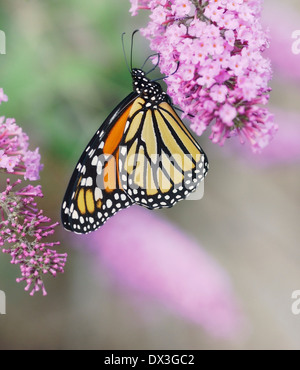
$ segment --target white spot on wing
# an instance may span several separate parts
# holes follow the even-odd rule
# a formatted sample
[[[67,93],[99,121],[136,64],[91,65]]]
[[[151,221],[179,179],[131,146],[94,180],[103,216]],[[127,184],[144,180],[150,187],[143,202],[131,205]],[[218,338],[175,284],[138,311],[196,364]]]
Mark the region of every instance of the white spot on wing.
[[[102,164],[99,160],[97,167],[97,173],[99,176],[102,172]]]
[[[96,166],[98,162],[98,157],[96,156],[95,155],[91,163],[92,166]]]
[[[92,186],[93,185],[93,181],[92,177],[88,177],[86,181],[86,186]]]
[[[98,187],[96,187],[94,193],[95,201],[100,200],[98,199],[102,198],[102,192],[100,188]]]
[[[121,154],[125,156],[127,153],[127,147],[126,146],[122,146],[121,149]]]

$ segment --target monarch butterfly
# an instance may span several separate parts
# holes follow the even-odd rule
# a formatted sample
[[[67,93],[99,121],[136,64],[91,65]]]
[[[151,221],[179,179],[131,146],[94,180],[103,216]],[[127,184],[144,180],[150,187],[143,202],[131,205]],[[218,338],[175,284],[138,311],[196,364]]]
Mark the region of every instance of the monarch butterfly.
[[[130,69],[125,55],[126,64],[131,74],[133,83],[133,90],[109,115],[90,141],[79,160],[71,178],[62,204],[61,217],[64,228],[70,231],[82,234],[88,233],[99,228],[112,216],[120,210],[135,204],[151,209],[171,207],[194,191],[208,172],[208,162],[205,153],[189,132],[173,108],[170,97],[163,91],[161,85],[155,80],[151,80],[145,77],[157,67],[153,68],[146,73],[142,70],[149,57],[141,69],[132,68],[132,59],[133,37],[136,31],[132,34],[131,49],[131,62]]]

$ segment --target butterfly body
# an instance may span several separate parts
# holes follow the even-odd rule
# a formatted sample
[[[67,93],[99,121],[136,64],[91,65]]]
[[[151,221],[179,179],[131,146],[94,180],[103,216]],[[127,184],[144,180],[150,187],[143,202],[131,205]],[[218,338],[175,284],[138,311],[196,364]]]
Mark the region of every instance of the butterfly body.
[[[67,230],[79,233],[88,233],[99,228],[112,216],[120,210],[136,204],[152,209],[171,207],[194,191],[206,175],[208,168],[208,163],[205,153],[193,138],[172,107],[170,98],[162,89],[159,83],[149,80],[142,69],[132,69],[133,90],[113,111],[104,122],[86,147],[77,164],[70,181],[63,201],[61,215],[63,225]]]
[[[157,109],[157,105],[161,102],[169,100],[168,96],[162,89],[160,84],[154,81],[150,81],[145,75],[145,72],[139,69],[133,69],[131,73],[133,81],[133,89],[139,96],[145,100],[145,107],[148,108],[152,107]]]

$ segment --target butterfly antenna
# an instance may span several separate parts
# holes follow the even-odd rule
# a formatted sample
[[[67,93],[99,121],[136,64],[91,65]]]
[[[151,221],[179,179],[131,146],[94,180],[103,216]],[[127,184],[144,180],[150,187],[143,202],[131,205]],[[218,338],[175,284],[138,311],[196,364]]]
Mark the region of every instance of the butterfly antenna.
[[[124,35],[127,33],[123,32],[121,37],[122,43],[123,52],[126,65],[130,74],[131,74],[131,72],[128,62],[125,50],[124,39]]]
[[[143,69],[147,62],[150,58],[158,55],[160,53],[154,53],[156,54],[152,54],[147,57],[141,68],[143,71]]]
[[[147,61],[150,58],[154,56],[157,56],[158,59],[156,65],[145,74],[147,75],[153,71],[157,68],[160,62],[160,53],[156,53],[156,54],[151,55],[145,60]],[[143,70],[144,65],[142,68]],[[145,65],[146,62],[144,64]]]
[[[173,108],[177,109],[175,110],[182,112],[180,113],[185,113],[184,110],[183,110],[180,108],[176,106],[173,106]],[[192,118],[195,118],[195,116],[189,113],[186,115]]]
[[[151,80],[151,82],[155,82],[161,80],[163,80],[173,75],[178,71],[180,63],[178,62],[177,61],[177,66],[175,71],[169,75],[167,76],[158,78],[154,80]]]
[[[130,61],[130,67],[132,71],[133,59],[133,45],[134,35],[139,31],[138,29],[136,30],[132,33],[131,42],[131,46]]]

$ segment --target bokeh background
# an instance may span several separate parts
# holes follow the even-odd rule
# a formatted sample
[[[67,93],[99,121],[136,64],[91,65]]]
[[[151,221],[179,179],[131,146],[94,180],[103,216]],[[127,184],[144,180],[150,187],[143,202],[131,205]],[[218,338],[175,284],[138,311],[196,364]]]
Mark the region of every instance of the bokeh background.
[[[192,238],[226,270],[247,323],[241,333],[235,338],[218,338],[204,331],[202,327],[168,309],[157,300],[133,292],[119,284],[112,271],[98,260],[96,267],[92,253],[87,251],[84,238],[75,240],[59,226],[55,238],[61,241],[60,249],[69,255],[65,273],[54,279],[46,279],[47,297],[37,294],[31,298],[15,280],[19,272],[17,267],[10,265],[8,255],[0,255],[0,287],[7,295],[7,315],[0,315],[0,349],[300,349],[300,317],[292,314],[292,292],[300,288],[300,212],[299,173],[300,145],[299,123],[300,111],[300,55],[293,55],[291,50],[292,40],[290,26],[300,30],[300,7],[298,1],[265,0],[264,21],[272,33],[278,25],[275,37],[272,41],[274,68],[270,109],[278,113],[279,132],[271,147],[264,153],[256,156],[228,142],[223,149],[211,143],[206,134],[199,140],[209,156],[211,169],[205,184],[205,196],[203,200],[182,202],[172,209],[156,212]],[[45,197],[38,203],[53,220],[59,220],[61,200],[75,163],[85,145],[115,105],[131,91],[131,79],[126,67],[121,46],[120,36],[125,30],[129,36],[133,30],[146,25],[147,13],[131,18],[128,0],[64,0],[38,1],[11,0],[0,2],[0,29],[6,33],[6,55],[0,55],[1,86],[9,97],[9,102],[1,105],[1,115],[15,118],[29,135],[32,149],[38,146],[45,166],[40,179]],[[150,51],[144,39],[137,37],[134,57],[135,65],[140,66]],[[101,229],[98,238],[101,249]]]

